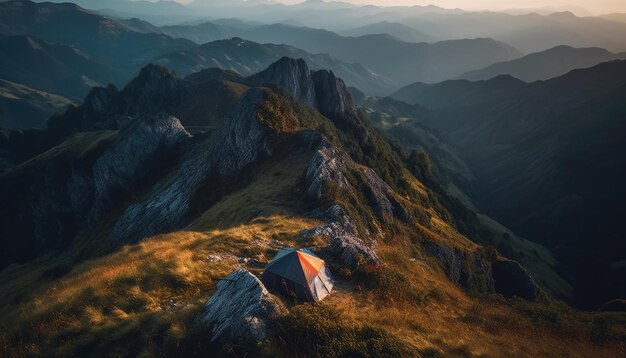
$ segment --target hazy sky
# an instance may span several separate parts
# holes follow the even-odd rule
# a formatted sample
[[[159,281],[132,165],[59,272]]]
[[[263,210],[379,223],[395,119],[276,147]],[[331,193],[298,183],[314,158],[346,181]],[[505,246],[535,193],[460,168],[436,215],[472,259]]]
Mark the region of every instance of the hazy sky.
[[[549,6],[558,7],[569,6],[582,7],[594,14],[601,14],[615,12],[626,12],[626,0],[344,0],[342,1],[360,4],[364,4],[368,3],[385,6],[398,5],[425,5],[432,4],[447,8],[459,8],[471,10],[484,9],[499,10],[515,8],[539,8]],[[296,3],[301,2],[301,0],[277,0],[286,3]]]

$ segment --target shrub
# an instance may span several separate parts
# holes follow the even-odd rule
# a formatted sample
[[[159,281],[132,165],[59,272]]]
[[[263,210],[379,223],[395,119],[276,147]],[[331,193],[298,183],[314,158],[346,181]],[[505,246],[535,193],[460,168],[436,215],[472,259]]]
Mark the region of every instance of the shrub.
[[[410,352],[407,346],[395,337],[383,331],[365,325],[361,325],[346,321],[339,309],[319,302],[318,304],[306,304],[294,307],[289,314],[279,319],[275,329],[275,343],[278,349],[290,356],[333,357],[345,357],[349,356],[366,357],[395,357],[410,356]]]
[[[416,290],[402,274],[386,266],[377,266],[364,264],[357,259],[357,262],[354,274],[356,281],[363,284],[365,288],[372,291],[378,298],[386,303],[399,302],[405,302],[415,304],[422,304],[425,298],[420,291]]]

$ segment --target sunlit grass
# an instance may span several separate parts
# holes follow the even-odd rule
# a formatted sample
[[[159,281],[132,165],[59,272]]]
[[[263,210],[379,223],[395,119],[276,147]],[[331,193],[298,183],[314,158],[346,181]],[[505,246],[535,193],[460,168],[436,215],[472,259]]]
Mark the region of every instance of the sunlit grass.
[[[17,303],[3,302],[2,326],[15,332],[31,344],[21,347],[21,353],[43,353],[39,347],[57,347],[60,353],[66,353],[80,349],[82,342],[90,346],[106,332],[113,332],[122,339],[143,324],[158,322],[165,335],[174,342],[184,336],[184,328],[193,323],[193,317],[214,290],[216,282],[241,265],[238,259],[255,255],[257,260],[268,261],[277,249],[285,245],[298,246],[296,238],[299,231],[314,226],[318,222],[303,219],[275,216],[260,219],[255,222],[227,229],[202,232],[183,231],[157,236],[123,248],[116,253],[80,264],[68,274],[27,299]],[[11,289],[14,282],[8,280],[4,287]],[[144,336],[142,340],[151,343],[152,337]],[[259,267],[247,267],[258,272]],[[43,283],[33,279],[32,284]],[[23,267],[27,271],[33,267]]]

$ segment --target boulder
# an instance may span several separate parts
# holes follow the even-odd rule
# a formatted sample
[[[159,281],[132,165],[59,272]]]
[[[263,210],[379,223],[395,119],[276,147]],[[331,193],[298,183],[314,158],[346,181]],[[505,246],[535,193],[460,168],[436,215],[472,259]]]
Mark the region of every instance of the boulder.
[[[286,308],[270,294],[259,279],[245,269],[237,269],[217,284],[217,289],[213,296],[206,303],[200,318],[201,326],[212,329],[212,342],[221,341],[253,343],[264,338],[273,319],[287,312]]]
[[[498,256],[492,263],[492,273],[494,281],[494,287],[495,291],[507,297],[517,296],[529,300],[533,300],[537,299],[539,289],[532,277],[518,262]]]

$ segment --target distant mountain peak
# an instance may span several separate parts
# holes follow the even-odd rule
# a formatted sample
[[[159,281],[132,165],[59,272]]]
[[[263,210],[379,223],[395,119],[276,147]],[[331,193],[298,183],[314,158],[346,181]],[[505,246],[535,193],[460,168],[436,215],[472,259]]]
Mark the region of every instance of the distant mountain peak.
[[[143,81],[149,79],[160,77],[160,78],[173,77],[177,77],[175,73],[163,66],[155,64],[148,64],[142,68],[138,76],[137,76],[136,80]]]
[[[294,96],[313,106],[317,105],[314,83],[311,76],[311,72],[306,62],[302,59],[294,59],[287,57],[283,57],[272,64],[265,70],[251,77],[254,82],[262,84],[265,83],[271,83],[283,88]]]
[[[547,16],[554,18],[561,18],[565,19],[572,18],[576,18],[577,16],[573,13],[570,11],[563,11],[559,12],[556,12],[549,15]]]
[[[336,76],[333,71],[327,70],[310,71],[306,62],[302,59],[283,57],[271,65],[265,70],[248,78],[252,82],[258,84],[274,84],[313,107],[317,108],[323,115],[334,121],[339,120],[347,114],[356,111],[350,94],[343,80]]]

